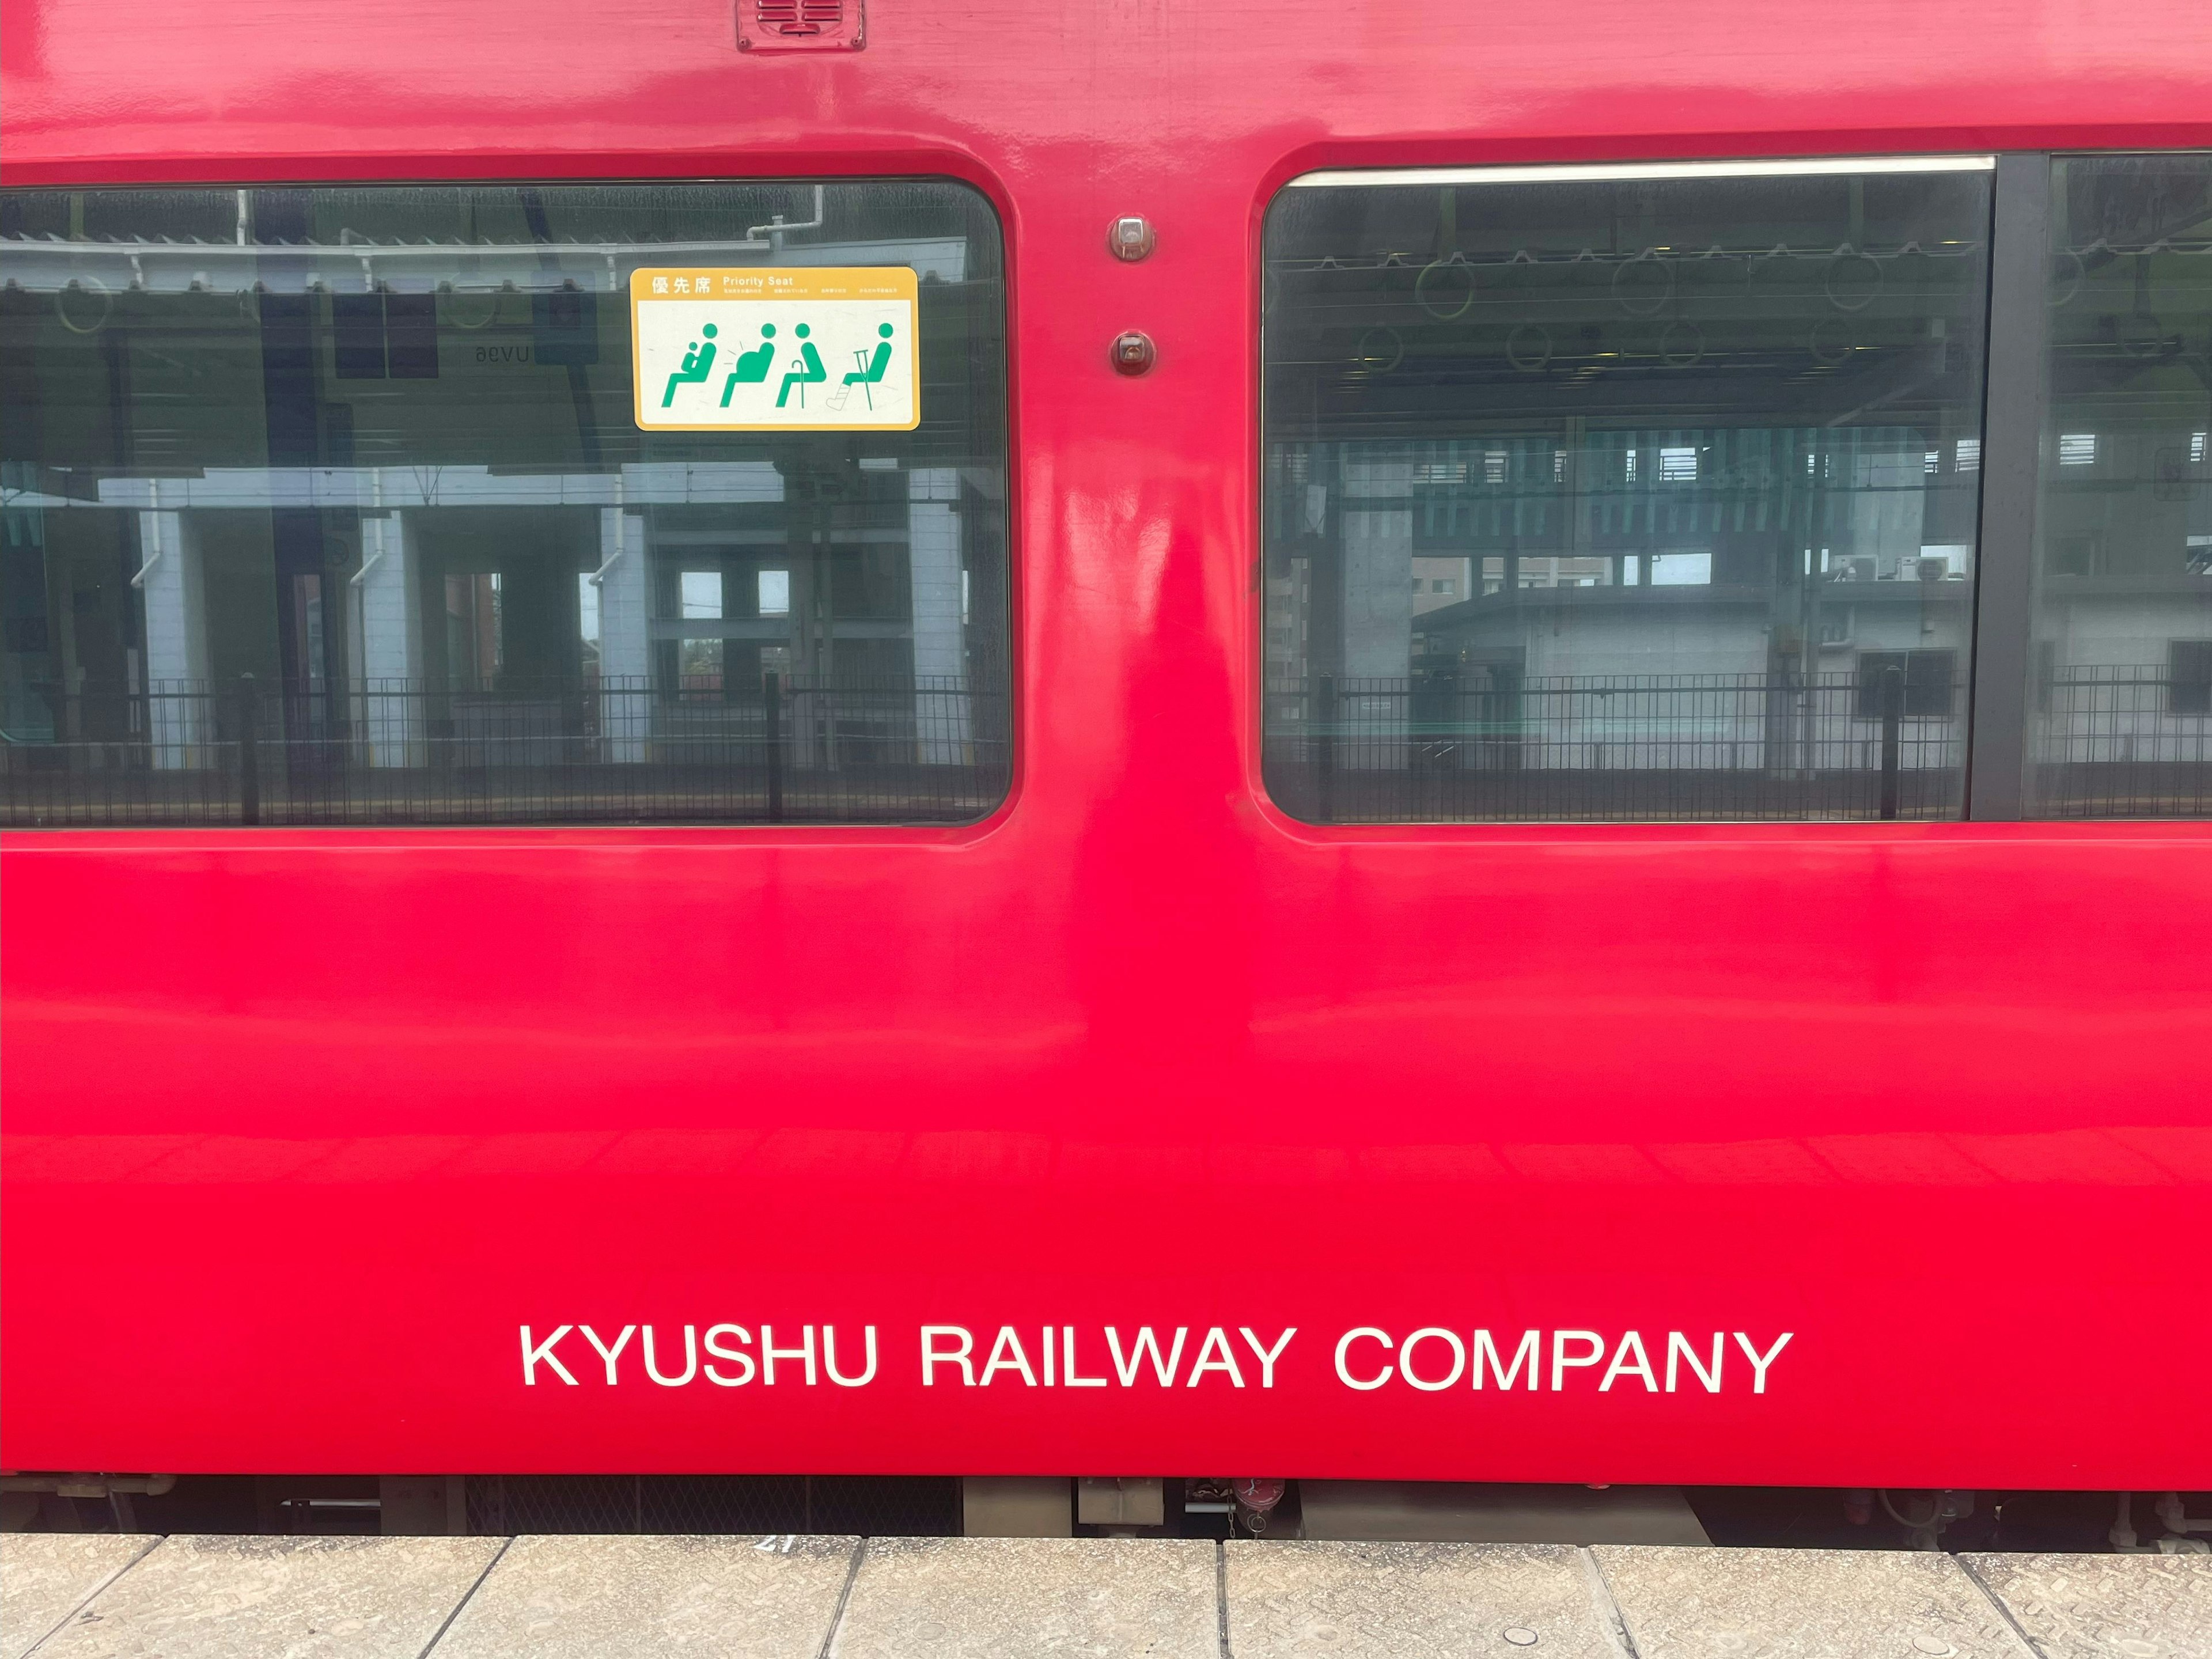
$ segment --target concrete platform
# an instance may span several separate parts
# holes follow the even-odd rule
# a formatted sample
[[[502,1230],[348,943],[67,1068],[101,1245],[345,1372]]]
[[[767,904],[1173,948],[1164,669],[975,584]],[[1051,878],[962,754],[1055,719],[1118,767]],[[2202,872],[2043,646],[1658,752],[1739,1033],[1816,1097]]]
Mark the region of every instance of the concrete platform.
[[[2204,1659],[2212,1648],[2212,1556],[1981,1555],[1961,1556],[1961,1564],[2000,1604],[2043,1659]]]
[[[529,1537],[518,1539],[130,1537],[0,1534],[0,1659],[572,1659],[671,1655],[698,1659],[2212,1659],[2212,1555],[2057,1557],[1476,1543],[811,1538]]]
[[[0,1534],[0,1655],[13,1656],[30,1650],[160,1540],[149,1536],[49,1534]]]
[[[693,1659],[817,1659],[847,1591],[860,1540],[854,1538],[605,1537],[538,1536],[516,1539],[437,1644],[439,1659],[496,1659],[518,1653],[560,1659],[649,1659],[668,1655]]]
[[[2010,1620],[1956,1561],[1946,1554],[1771,1549],[1684,1550],[1601,1546],[1592,1551],[1638,1659],[1711,1659],[1714,1655],[1898,1656],[1899,1659],[2036,1659]]]
[[[829,1659],[986,1659],[1000,1655],[1148,1656],[1148,1659],[1218,1659],[1218,1548],[1203,1540],[1128,1539],[873,1540],[861,1559],[842,1618],[823,1650]]]
[[[1226,1546],[1224,1593],[1230,1650],[1239,1659],[1288,1659],[1289,1656],[1328,1655],[1346,1659],[1620,1659],[1588,1556],[1576,1548],[1541,1544],[1240,1542]]]
[[[179,1536],[146,1551],[33,1649],[43,1659],[199,1659],[199,1656],[281,1655],[291,1659],[416,1659],[428,1650],[501,1552],[506,1540],[486,1538],[317,1538]],[[11,1577],[14,1537],[0,1553],[0,1577]]]

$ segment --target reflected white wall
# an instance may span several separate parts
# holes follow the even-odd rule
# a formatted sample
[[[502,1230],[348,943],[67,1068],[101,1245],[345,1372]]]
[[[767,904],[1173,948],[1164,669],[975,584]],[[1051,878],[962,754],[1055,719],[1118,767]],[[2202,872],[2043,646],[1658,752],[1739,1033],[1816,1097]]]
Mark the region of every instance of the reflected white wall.
[[[1412,462],[1401,459],[1364,458],[1348,452],[1343,465],[1341,527],[1344,592],[1341,672],[1346,678],[1402,678],[1410,672],[1413,554]]]
[[[649,585],[643,515],[617,507],[601,510],[599,568],[595,574],[599,600],[601,728],[606,759],[621,763],[640,763],[648,759],[651,733]]]
[[[924,764],[963,764],[969,758],[971,728],[966,696],[948,694],[966,689],[958,501],[960,473],[954,468],[916,469],[908,475],[908,553],[918,760]]]
[[[362,519],[362,564],[349,582],[358,645],[356,698],[365,763],[373,768],[420,767],[427,763],[418,550],[407,513]]]
[[[179,770],[214,763],[201,750],[210,738],[210,692],[203,562],[198,536],[182,512],[155,510],[138,514],[141,560],[140,588],[145,619],[146,662],[153,761],[158,770]]]
[[[1341,673],[1346,680],[1379,679],[1392,682],[1388,695],[1364,696],[1340,685],[1339,705],[1323,716],[1371,730],[1398,725],[1401,730],[1407,706],[1401,692],[1411,671],[1413,524],[1411,501],[1413,464],[1405,459],[1362,458],[1353,450],[1347,453],[1342,468],[1343,504],[1340,517],[1344,588]],[[1355,744],[1343,763],[1354,769],[1403,768],[1407,753],[1403,738],[1385,738]]]

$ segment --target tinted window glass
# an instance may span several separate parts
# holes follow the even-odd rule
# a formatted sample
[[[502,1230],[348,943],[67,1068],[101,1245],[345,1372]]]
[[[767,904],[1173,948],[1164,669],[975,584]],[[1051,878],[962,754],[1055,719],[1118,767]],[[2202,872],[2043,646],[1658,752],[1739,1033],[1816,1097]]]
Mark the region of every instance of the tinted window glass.
[[[2064,158],[2053,165],[2049,420],[2041,453],[2028,771],[2031,811],[2045,816],[2202,816],[2212,811],[2212,459],[2207,453],[2212,402],[2212,155]]]
[[[1002,798],[1009,770],[1003,264],[997,222],[976,192],[948,182],[732,185],[41,192],[0,195],[0,350],[5,350],[5,528],[0,542],[0,821],[19,824],[971,819]],[[633,385],[632,276],[659,299],[730,289],[800,308],[679,315],[672,356]],[[823,296],[888,294],[857,345],[836,331],[859,314]]]
[[[1284,191],[1265,227],[1265,773],[1276,800],[1309,820],[1933,817],[1960,811],[1976,537],[1990,173],[1969,162],[1940,168],[1741,176],[1389,175],[1318,175]]]

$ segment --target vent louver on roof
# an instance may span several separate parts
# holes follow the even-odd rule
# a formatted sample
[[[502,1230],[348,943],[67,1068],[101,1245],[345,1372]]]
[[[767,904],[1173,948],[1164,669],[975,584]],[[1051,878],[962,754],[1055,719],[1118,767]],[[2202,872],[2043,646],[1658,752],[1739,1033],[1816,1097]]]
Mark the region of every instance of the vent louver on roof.
[[[738,0],[738,47],[746,52],[857,51],[864,46],[863,0]]]

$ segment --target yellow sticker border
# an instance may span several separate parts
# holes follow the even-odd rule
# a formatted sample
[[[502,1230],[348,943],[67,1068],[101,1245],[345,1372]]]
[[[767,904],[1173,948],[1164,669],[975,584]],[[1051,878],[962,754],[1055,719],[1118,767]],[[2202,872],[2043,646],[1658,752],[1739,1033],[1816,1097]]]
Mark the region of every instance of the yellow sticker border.
[[[919,361],[918,272],[911,266],[830,267],[704,267],[687,265],[679,267],[637,267],[629,276],[634,427],[642,433],[775,433],[790,434],[913,431],[921,424],[921,384]],[[915,342],[913,419],[904,422],[870,422],[834,425],[778,422],[647,423],[644,418],[646,388],[640,373],[641,356],[641,307],[658,301],[696,300],[696,295],[653,295],[647,291],[653,277],[695,279],[702,275],[757,292],[720,292],[708,296],[717,301],[903,300],[908,313],[908,337]],[[854,287],[880,289],[878,292],[848,292]]]

